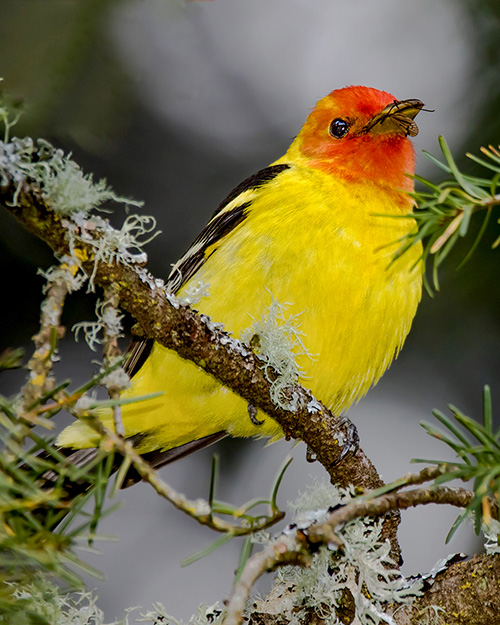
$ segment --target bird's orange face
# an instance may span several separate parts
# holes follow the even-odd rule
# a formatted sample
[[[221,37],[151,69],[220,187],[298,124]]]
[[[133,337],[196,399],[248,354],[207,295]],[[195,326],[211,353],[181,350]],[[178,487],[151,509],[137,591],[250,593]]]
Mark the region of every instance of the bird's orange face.
[[[413,148],[407,136],[415,136],[419,131],[414,119],[424,104],[419,100],[397,100],[389,93],[366,87],[347,87],[332,92],[317,103],[315,108],[310,114],[295,142],[302,156],[306,157],[311,165],[350,180],[368,180],[396,190],[411,191],[413,182],[406,174],[413,174],[415,161]]]

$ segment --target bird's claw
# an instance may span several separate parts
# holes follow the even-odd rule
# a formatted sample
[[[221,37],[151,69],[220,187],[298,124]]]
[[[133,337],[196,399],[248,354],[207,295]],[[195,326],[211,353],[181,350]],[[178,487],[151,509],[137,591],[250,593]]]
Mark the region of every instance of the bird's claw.
[[[257,409],[253,404],[249,403],[248,406],[248,413],[251,421],[253,425],[258,426],[259,426],[263,425],[264,421],[265,420],[260,420],[256,418],[257,413]]]
[[[345,458],[348,453],[352,452],[356,452],[359,446],[359,437],[357,429],[351,421],[345,417],[342,417],[339,422],[338,426],[344,430],[344,436],[345,436],[342,447],[342,450],[337,464],[341,462]]]

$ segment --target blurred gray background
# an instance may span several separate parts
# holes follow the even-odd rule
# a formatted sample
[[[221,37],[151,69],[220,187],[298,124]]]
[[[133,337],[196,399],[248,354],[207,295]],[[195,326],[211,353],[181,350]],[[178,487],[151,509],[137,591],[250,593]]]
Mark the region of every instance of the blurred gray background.
[[[440,174],[421,154],[422,148],[438,154],[437,136],[443,133],[463,166],[476,170],[461,154],[500,140],[500,2],[482,0],[350,0],[38,0],[0,0],[0,75],[5,79],[1,87],[25,112],[15,132],[45,137],[72,154],[85,170],[106,178],[118,193],[145,201],[144,213],[155,215],[162,233],[148,247],[150,269],[162,278],[207,221],[215,207],[238,182],[282,154],[317,100],[334,88],[350,84],[364,84],[389,91],[399,98],[420,98],[435,112],[419,115],[420,134],[415,141],[418,173],[438,179]],[[443,458],[447,451],[425,435],[418,422],[451,401],[473,416],[480,417],[482,385],[492,385],[494,405],[499,405],[500,336],[498,274],[498,254],[488,249],[495,236],[493,223],[481,249],[458,273],[454,268],[466,248],[458,249],[443,271],[440,294],[424,297],[405,349],[378,386],[348,414],[359,428],[362,446],[388,482],[417,467],[408,464],[411,457]],[[187,620],[202,600],[210,605],[228,595],[240,545],[237,540],[185,569],[180,562],[216,538],[158,498],[149,486],[141,484],[119,495],[124,507],[103,522],[101,532],[117,536],[117,542],[105,542],[87,560],[107,575],[104,583],[89,579],[89,587],[97,587],[108,620],[122,616],[124,608],[161,601],[172,615]],[[0,213],[1,321],[0,347],[22,345],[30,351],[29,338],[36,331],[41,282],[35,268],[53,263],[49,251],[20,228],[10,216]],[[219,498],[240,504],[255,496],[267,495],[277,470],[290,450],[295,458],[284,480],[279,500],[283,507],[316,476],[326,477],[320,466],[306,463],[304,445],[282,442],[266,447],[263,442],[233,440],[218,446],[221,459]],[[471,552],[480,547],[470,526],[463,528],[449,546],[443,541],[457,511],[429,507],[404,513],[400,535],[407,573],[428,570],[438,558],[453,551]],[[212,450],[207,450],[164,469],[163,477],[192,498],[207,495]],[[93,372],[92,355],[83,344],[75,346],[70,339],[63,342],[59,377],[83,380]],[[93,318],[93,301],[78,293],[70,301],[65,312],[65,325]],[[0,392],[13,393],[21,376],[15,372],[2,375]]]

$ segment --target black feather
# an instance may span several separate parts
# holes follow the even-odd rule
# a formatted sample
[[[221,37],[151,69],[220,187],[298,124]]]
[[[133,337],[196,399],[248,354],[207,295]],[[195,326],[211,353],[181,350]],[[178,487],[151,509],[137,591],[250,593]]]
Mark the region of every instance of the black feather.
[[[243,181],[236,187],[229,194],[219,205],[216,209],[211,218],[212,219],[241,194],[246,191],[258,188],[269,182],[283,171],[290,168],[290,165],[286,164],[279,164],[266,167],[258,171]]]
[[[241,204],[228,211],[223,210],[240,195],[246,191],[256,189],[271,181],[280,173],[290,168],[289,164],[280,164],[267,167],[260,170],[240,183],[218,206],[209,222],[192,244],[184,255],[174,267],[168,279],[167,285],[174,294],[194,275],[207,259],[207,249],[222,239],[235,229],[245,218],[251,203],[247,202]],[[126,354],[125,371],[131,378],[137,373],[149,356],[154,343],[153,339],[136,339],[131,342]]]

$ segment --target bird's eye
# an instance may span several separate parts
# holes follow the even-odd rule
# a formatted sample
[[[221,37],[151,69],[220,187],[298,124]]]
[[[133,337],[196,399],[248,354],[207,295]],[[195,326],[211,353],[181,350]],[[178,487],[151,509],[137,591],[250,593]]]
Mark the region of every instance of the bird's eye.
[[[332,121],[330,125],[329,130],[331,136],[337,139],[343,138],[348,132],[350,127],[348,121],[341,118],[337,118]]]

